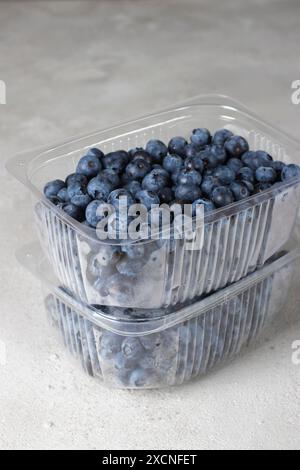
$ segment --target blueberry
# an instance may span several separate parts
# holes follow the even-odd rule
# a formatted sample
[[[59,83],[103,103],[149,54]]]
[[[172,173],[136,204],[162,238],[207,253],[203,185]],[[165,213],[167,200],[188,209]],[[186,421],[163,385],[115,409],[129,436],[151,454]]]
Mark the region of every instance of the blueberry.
[[[273,160],[272,156],[265,151],[259,150],[255,152],[256,154],[256,156],[260,164],[260,166],[269,166],[265,164],[267,163],[272,164]]]
[[[135,148],[131,148],[128,152],[129,158],[131,159],[135,158],[133,157],[140,152],[144,152],[144,149],[141,147],[133,147]]]
[[[88,178],[85,175],[77,173],[72,173],[74,174],[70,174],[66,179],[66,185],[69,186],[73,184],[74,183],[79,183],[83,185],[83,186],[87,186],[88,182]]]
[[[155,205],[161,203],[157,194],[148,190],[141,190],[136,194],[136,198],[139,203],[144,205],[148,210],[150,210],[152,205]]]
[[[215,157],[219,165],[220,164],[224,164],[227,160],[227,155],[226,151],[223,146],[212,145],[210,148],[210,152],[213,157]]]
[[[121,349],[124,356],[131,359],[139,359],[142,354],[143,354],[144,350],[144,349],[139,339],[140,338],[130,337],[126,338],[123,340]]]
[[[122,252],[126,254],[128,258],[134,259],[138,259],[146,257],[145,256],[145,244],[131,243],[130,244],[124,245],[123,244],[121,248]]]
[[[151,164],[155,163],[153,158],[149,153],[142,149],[140,149],[134,153],[132,157],[132,161],[133,160],[141,158]]]
[[[164,158],[163,163],[163,168],[167,171],[171,173],[173,173],[177,171],[183,167],[183,161],[181,157],[177,154],[169,154]]]
[[[91,259],[93,260],[95,259],[99,265],[103,267],[107,267],[115,265],[119,259],[121,255],[120,247],[104,243],[97,245],[97,253],[93,254]]]
[[[269,167],[260,167],[256,170],[255,177],[256,175],[256,180],[260,183],[271,183],[271,184],[275,182],[277,178],[277,174],[275,170],[273,168]]]
[[[183,169],[179,174],[177,180],[178,185],[196,185],[194,186],[200,185],[202,181],[202,177],[200,173],[199,174],[196,170],[190,169]]]
[[[118,273],[116,273],[109,277],[106,281],[104,286],[99,289],[100,295],[104,296],[108,296],[108,295],[112,297],[114,302],[118,302],[120,304],[126,305],[134,299],[134,293],[132,283],[132,279],[125,277]]]
[[[137,192],[138,192],[142,189],[141,186],[140,182],[133,180],[126,184],[125,189],[131,193],[131,195],[135,198]]]
[[[108,180],[111,184],[114,190],[120,186],[120,178],[119,176],[114,170],[110,169],[104,169],[104,170],[100,172],[98,176],[101,178],[104,178]]]
[[[276,172],[280,180],[281,174],[286,165],[283,162],[279,161],[273,161],[271,164],[271,166]]]
[[[181,184],[176,187],[175,194],[176,199],[177,199],[185,203],[191,203],[200,198],[202,194],[200,189],[199,186],[188,184],[190,185],[185,185]]]
[[[219,129],[214,135],[212,140],[213,144],[220,146],[224,146],[225,142],[232,137],[233,137],[233,133],[227,129]]]
[[[255,185],[254,190],[254,194],[260,193],[265,191],[271,188],[272,186],[272,184],[268,183],[259,183]]]
[[[233,203],[234,199],[232,191],[227,187],[223,186],[218,186],[220,187],[215,188],[212,193],[212,200],[216,207],[223,207]]]
[[[123,258],[117,263],[116,267],[119,273],[130,278],[134,278],[142,272],[144,268],[145,264],[144,260],[141,258]]]
[[[205,176],[203,180],[201,185],[201,189],[204,195],[205,195],[208,197],[210,197],[214,188],[218,186],[220,186],[220,184],[217,178],[213,176]]]
[[[149,373],[145,370],[141,368],[139,368],[134,370],[131,374],[129,378],[129,386],[132,387],[143,387],[147,385],[150,381]]]
[[[108,197],[108,203],[111,204],[117,209],[119,208],[119,203],[124,204],[125,204],[126,201],[126,206],[129,207],[135,203],[134,199],[130,192],[125,189],[126,188],[120,188],[122,189],[117,189],[111,192]]]
[[[113,189],[113,186],[106,177],[100,176],[98,176],[92,179],[91,179],[88,185],[87,190],[88,193],[92,199],[106,200]]]
[[[184,157],[187,158],[194,157],[198,155],[199,153],[199,148],[193,144],[187,144],[185,147],[185,152]]]
[[[62,205],[62,210],[71,217],[80,222],[82,222],[84,219],[84,211],[79,207],[71,203],[66,203]]]
[[[152,169],[155,170],[159,170],[159,172],[161,175],[165,175],[165,176],[168,180],[170,176],[168,171],[164,169],[162,165],[156,163],[152,165]]]
[[[131,179],[137,180],[141,180],[150,172],[151,168],[151,164],[146,160],[142,158],[135,158],[127,165],[126,170],[126,172],[127,176]]]
[[[249,150],[249,145],[245,138],[244,138],[240,136],[234,136],[225,141],[224,146],[229,155],[233,157],[239,157],[243,154]]]
[[[243,163],[240,159],[236,158],[230,158],[227,162],[227,166],[232,169],[235,173],[239,173],[237,172],[243,167]]]
[[[67,193],[69,200],[76,196],[81,196],[86,195],[87,191],[87,187],[83,184],[78,182],[74,182],[74,183],[68,185],[67,189]]]
[[[98,209],[106,202],[99,200],[93,200],[87,207],[85,213],[87,222],[88,222],[90,226],[96,228],[98,223],[105,218],[105,215],[101,213],[102,212]]]
[[[142,336],[140,337],[140,341],[145,350],[152,351],[161,346],[162,342],[160,333],[156,333],[158,334],[153,334]]]
[[[117,353],[121,351],[121,346],[123,338],[123,337],[113,333],[109,331],[103,331],[99,344],[99,349],[100,355],[103,359],[108,360],[113,358]]]
[[[181,137],[175,137],[171,139],[168,145],[168,149],[170,154],[176,154],[183,157],[185,156],[185,148],[187,144],[187,142],[185,138]]]
[[[91,199],[89,195],[87,194],[76,194],[71,198],[70,202],[76,206],[77,206],[83,209],[87,209],[86,208],[91,201]]]
[[[46,198],[50,198],[52,196],[57,196],[58,192],[63,188],[65,187],[65,182],[64,182],[60,180],[55,180],[47,183],[44,188],[44,196],[45,194]]]
[[[88,177],[89,178],[91,178],[95,176],[100,172],[102,168],[102,164],[100,160],[96,155],[92,154],[88,154],[84,156],[79,160],[76,170],[76,173],[82,174]]]
[[[211,151],[211,147],[208,146],[199,153],[203,162],[205,170],[206,169],[213,169],[217,167],[219,163],[218,160],[217,156],[213,153]]]
[[[190,169],[192,169],[197,171],[200,173],[202,173],[204,169],[204,163],[200,153],[196,155],[192,157],[187,157],[184,162],[184,164],[185,168]]]
[[[167,155],[168,151],[168,150],[165,144],[159,140],[153,139],[148,142],[146,146],[146,150],[153,158],[155,162],[160,163],[165,156]]]
[[[90,148],[87,153],[87,155],[91,155],[95,156],[100,160],[104,157],[104,153],[98,148],[94,147],[95,148]]]
[[[230,188],[230,189],[232,192],[236,201],[238,201],[246,198],[250,196],[250,192],[247,186],[247,185],[242,182],[239,182],[235,181],[231,183]]]
[[[246,180],[242,180],[242,182],[247,188],[250,194],[252,194],[254,191],[254,184],[251,182]]]
[[[195,145],[199,147],[202,147],[209,144],[211,141],[211,135],[208,129],[202,128],[197,128],[199,129],[194,129],[191,136],[191,142]]]
[[[235,172],[229,167],[220,165],[214,170],[214,174],[213,175],[219,180],[222,185],[228,185],[232,183],[234,181],[235,177]]]
[[[129,161],[129,156],[127,152],[122,150],[111,152],[104,156],[103,162],[105,169],[110,169],[114,171],[118,174],[121,174],[124,170]]]
[[[160,168],[155,168],[149,173],[145,176],[142,182],[142,188],[149,191],[156,192],[168,185],[169,181],[164,172],[159,169]]]
[[[200,199],[195,200],[192,205],[192,215],[195,216],[196,216],[196,206],[199,205],[203,205],[204,207],[204,213],[207,213],[212,211],[215,210],[215,206],[213,202],[207,199],[203,198],[198,198]]]
[[[294,164],[289,164],[284,167],[281,174],[281,178],[283,182],[298,178],[300,177],[300,168],[298,165]]]
[[[63,188],[58,192],[57,197],[61,200],[59,201],[65,202],[69,202],[69,198],[67,188],[65,187]]]
[[[161,189],[160,189],[158,193],[159,198],[161,203],[164,204],[169,204],[174,198],[174,194],[173,190],[169,187],[165,187]]]
[[[236,178],[239,180],[244,181],[249,181],[254,184],[255,178],[254,172],[251,168],[247,167],[242,167],[238,172]]]
[[[255,171],[257,169],[257,165],[256,152],[252,151],[247,151],[241,156],[241,160],[244,165],[250,168]]]

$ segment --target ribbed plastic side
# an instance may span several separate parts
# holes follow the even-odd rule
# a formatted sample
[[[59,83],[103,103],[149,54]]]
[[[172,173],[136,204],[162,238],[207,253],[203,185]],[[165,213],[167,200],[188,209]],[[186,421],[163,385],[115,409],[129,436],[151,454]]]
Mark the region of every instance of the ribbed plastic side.
[[[46,303],[48,314],[52,324],[59,328],[65,345],[72,354],[80,360],[85,371],[90,375],[100,377],[109,385],[124,388],[150,388],[181,384],[206,373],[210,370],[236,356],[242,348],[259,335],[265,325],[269,315],[274,314],[274,305],[270,305],[272,288],[275,273],[233,297],[208,310],[203,314],[158,333],[136,337],[121,336],[100,328],[84,318],[53,295],[48,296]],[[283,291],[286,292],[288,286],[283,286]]]

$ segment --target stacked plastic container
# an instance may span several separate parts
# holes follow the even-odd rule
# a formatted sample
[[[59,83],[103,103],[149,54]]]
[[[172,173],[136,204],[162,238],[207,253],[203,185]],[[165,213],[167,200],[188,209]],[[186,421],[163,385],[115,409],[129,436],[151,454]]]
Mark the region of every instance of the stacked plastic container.
[[[213,212],[205,217],[202,248],[195,250],[187,249],[188,240],[150,240],[133,243],[133,249],[142,250],[146,261],[142,272],[133,280],[117,272],[114,266],[121,252],[121,245],[113,241],[98,240],[94,230],[73,220],[44,198],[42,191],[46,182],[73,172],[77,162],[89,147],[99,147],[106,153],[115,150],[144,146],[149,139],[158,138],[166,142],[174,135],[188,135],[191,129],[204,125],[214,131],[224,127],[248,139],[251,149],[267,150],[275,159],[290,163],[297,162],[299,155],[299,144],[281,132],[262,122],[242,106],[227,98],[219,96],[200,97],[192,103],[38,152],[22,154],[9,162],[9,170],[31,190],[37,230],[43,250],[48,260],[42,262],[36,247],[18,256],[24,264],[44,281],[46,307],[51,324],[60,331],[66,346],[74,356],[78,358],[88,373],[103,380],[107,384],[123,388],[150,388],[183,383],[206,372],[229,358],[236,356],[241,349],[257,336],[280,309],[279,297],[283,301],[289,289],[295,262],[299,256],[298,249],[288,252],[282,250],[291,239],[297,220],[300,197],[300,180],[279,184],[267,191]],[[111,282],[106,282],[107,270],[97,266],[109,267]]]

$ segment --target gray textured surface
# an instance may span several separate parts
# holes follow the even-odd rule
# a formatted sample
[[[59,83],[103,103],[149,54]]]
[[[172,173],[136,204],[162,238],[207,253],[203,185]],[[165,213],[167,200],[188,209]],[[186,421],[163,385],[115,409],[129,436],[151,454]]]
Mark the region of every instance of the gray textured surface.
[[[300,448],[299,368],[291,363],[291,343],[300,337],[299,324],[291,324],[290,318],[297,316],[299,307],[296,288],[285,310],[286,327],[259,347],[219,372],[197,382],[172,390],[133,393],[107,390],[83,374],[72,362],[47,329],[39,284],[17,264],[14,258],[15,248],[31,237],[31,219],[23,188],[5,174],[4,163],[10,153],[70,135],[100,128],[150,112],[195,94],[214,91],[226,93],[241,100],[258,113],[295,135],[299,132],[300,107],[291,104],[291,82],[300,77],[299,58],[299,24],[300,4],[298,0],[229,0],[224,3],[210,0],[84,1],[0,2],[0,78],[7,83],[7,105],[0,105],[0,218],[0,308],[1,316],[0,339],[7,349],[7,364],[0,366],[0,448],[101,448],[184,448],[273,448]]]

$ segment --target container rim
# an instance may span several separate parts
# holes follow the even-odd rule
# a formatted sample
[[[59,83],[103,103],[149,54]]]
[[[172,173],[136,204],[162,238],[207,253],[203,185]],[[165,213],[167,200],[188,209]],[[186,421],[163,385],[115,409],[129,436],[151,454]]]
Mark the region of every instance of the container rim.
[[[263,120],[240,102],[230,97],[220,94],[209,94],[205,95],[198,95],[188,99],[172,107],[132,120],[89,134],[85,134],[54,143],[50,146],[44,146],[25,151],[17,154],[9,158],[6,163],[7,170],[11,174],[28,188],[41,202],[67,225],[77,232],[85,237],[102,244],[107,243],[117,245],[140,244],[151,243],[154,239],[120,240],[107,239],[103,240],[96,236],[96,231],[91,227],[86,226],[72,218],[51,202],[45,198],[44,194],[31,182],[29,175],[29,170],[34,161],[42,156],[49,154],[49,160],[51,160],[51,152],[56,151],[65,146],[97,136],[99,139],[103,134],[119,132],[126,126],[140,125],[147,120],[157,118],[171,112],[185,111],[191,108],[206,106],[219,107],[239,113],[242,116],[249,118],[253,121],[265,132],[276,132],[280,140],[286,141],[286,144],[294,147],[294,151],[300,152],[300,142],[287,133]],[[242,201],[237,201],[225,207],[219,208],[205,215],[204,223],[211,223],[262,203],[289,188],[300,183],[300,176],[285,183],[277,183],[269,189],[258,194],[255,194]],[[105,138],[100,144],[111,140],[117,136]],[[124,132],[124,136],[137,131],[135,128],[135,131]],[[157,233],[161,235],[163,230]]]
[[[300,256],[300,247],[297,247],[288,252],[282,252],[276,260],[268,262],[260,269],[240,280],[216,292],[179,309],[172,313],[149,319],[131,319],[117,318],[76,299],[60,286],[59,282],[54,276],[50,264],[47,262],[46,270],[47,274],[42,266],[45,262],[45,258],[38,242],[34,242],[23,247],[16,252],[16,257],[20,264],[44,284],[50,291],[54,295],[69,307],[99,327],[104,328],[116,334],[127,336],[139,336],[152,334],[177,325],[182,322],[204,314],[208,310],[212,309],[223,303],[228,302],[235,296],[244,291],[273,274],[287,265],[294,263]]]

